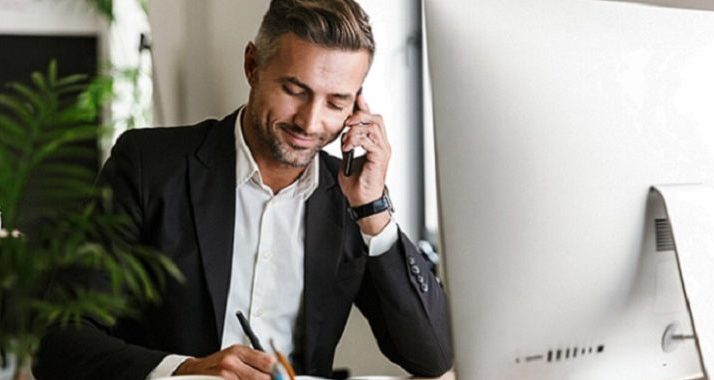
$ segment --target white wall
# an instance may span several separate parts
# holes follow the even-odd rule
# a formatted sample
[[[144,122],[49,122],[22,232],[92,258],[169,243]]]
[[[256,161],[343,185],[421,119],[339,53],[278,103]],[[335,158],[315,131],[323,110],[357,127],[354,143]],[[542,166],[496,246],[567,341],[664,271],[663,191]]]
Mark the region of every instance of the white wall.
[[[209,117],[223,117],[248,100],[248,87],[242,71],[244,46],[254,37],[269,2],[265,0],[206,0],[202,1],[176,0],[153,0],[149,2],[159,90],[166,119],[160,124],[175,124],[190,123]],[[420,138],[417,132],[421,110],[417,108],[421,94],[418,90],[420,73],[417,61],[420,51],[407,45],[408,36],[419,36],[418,2],[413,0],[364,0],[360,2],[371,17],[378,51],[363,91],[372,110],[383,115],[393,150],[387,181],[397,212],[396,216],[402,228],[411,238],[418,239],[421,226],[419,217],[422,206],[420,194],[421,182]],[[335,366],[347,366],[359,373],[393,374],[402,372],[381,357],[365,322],[358,313],[353,313],[345,338],[338,350]],[[338,146],[332,146],[327,150],[334,154],[340,153]]]
[[[92,9],[85,1],[77,0],[36,1],[10,0],[0,0],[0,33],[5,34],[81,35],[96,34],[104,30],[103,25]]]
[[[161,124],[172,125],[196,122],[209,117],[221,117],[231,112],[246,101],[249,89],[242,70],[244,48],[248,41],[252,40],[258,28],[262,15],[267,9],[268,1],[207,0],[203,1],[171,0],[153,0],[148,4],[152,30],[155,58],[161,101],[165,117]]]

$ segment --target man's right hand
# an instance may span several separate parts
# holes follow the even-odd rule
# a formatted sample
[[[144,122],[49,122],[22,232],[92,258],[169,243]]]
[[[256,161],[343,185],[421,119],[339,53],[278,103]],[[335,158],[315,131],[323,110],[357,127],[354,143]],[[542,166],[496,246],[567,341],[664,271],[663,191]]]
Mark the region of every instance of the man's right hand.
[[[201,358],[190,358],[183,362],[174,373],[178,375],[201,374],[219,376],[229,380],[270,380],[272,370],[276,360],[273,356],[250,348],[242,345],[234,345],[208,356]]]

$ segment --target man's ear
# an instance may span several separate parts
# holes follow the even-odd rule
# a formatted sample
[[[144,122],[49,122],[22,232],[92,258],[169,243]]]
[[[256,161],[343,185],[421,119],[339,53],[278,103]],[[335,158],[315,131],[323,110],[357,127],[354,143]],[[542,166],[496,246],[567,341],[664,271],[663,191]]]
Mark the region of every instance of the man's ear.
[[[244,53],[244,71],[249,84],[253,87],[257,78],[258,72],[258,63],[257,48],[253,42],[249,42],[246,47]]]

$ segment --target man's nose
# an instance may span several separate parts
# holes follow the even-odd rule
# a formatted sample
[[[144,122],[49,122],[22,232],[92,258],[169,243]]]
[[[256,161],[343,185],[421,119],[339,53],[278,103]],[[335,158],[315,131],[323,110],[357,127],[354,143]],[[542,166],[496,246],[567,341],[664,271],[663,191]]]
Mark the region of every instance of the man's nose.
[[[299,126],[306,134],[310,134],[315,133],[319,131],[320,117],[320,107],[317,102],[311,101],[313,102],[307,102],[302,105],[295,116],[295,124]]]

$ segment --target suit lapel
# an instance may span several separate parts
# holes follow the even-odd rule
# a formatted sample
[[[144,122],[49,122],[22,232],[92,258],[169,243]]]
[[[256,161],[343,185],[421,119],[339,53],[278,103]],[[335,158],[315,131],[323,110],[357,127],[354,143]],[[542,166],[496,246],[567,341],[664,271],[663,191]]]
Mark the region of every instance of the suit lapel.
[[[311,362],[316,347],[319,342],[320,327],[324,314],[326,296],[325,292],[329,289],[338,266],[342,243],[342,231],[344,220],[344,204],[339,187],[327,166],[327,160],[321,160],[319,186],[307,202],[305,220],[305,267],[304,310],[305,314],[304,337],[304,361],[306,365]]]
[[[237,112],[228,116],[214,125],[209,131],[203,143],[194,156],[188,156],[189,180],[189,190],[204,274],[212,302],[219,343],[222,335],[228,289],[230,282],[230,270],[232,261],[235,215],[236,160],[234,130]]]

